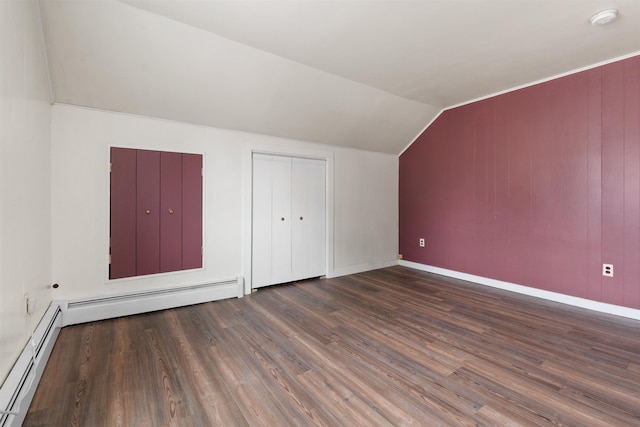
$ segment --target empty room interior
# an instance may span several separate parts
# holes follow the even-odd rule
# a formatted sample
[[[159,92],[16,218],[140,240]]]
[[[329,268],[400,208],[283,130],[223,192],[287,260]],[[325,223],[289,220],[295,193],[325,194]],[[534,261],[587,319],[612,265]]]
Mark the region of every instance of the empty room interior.
[[[344,0],[1,0],[0,13],[0,426],[640,426],[640,0]]]

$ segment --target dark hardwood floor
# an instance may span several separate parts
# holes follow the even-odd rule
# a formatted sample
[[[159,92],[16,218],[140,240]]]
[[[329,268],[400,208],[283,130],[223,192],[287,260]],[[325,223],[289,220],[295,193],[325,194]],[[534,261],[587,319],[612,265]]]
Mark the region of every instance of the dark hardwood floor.
[[[309,281],[263,289],[247,297],[63,328],[25,420],[25,426],[352,426],[461,426],[472,425],[495,426],[640,426],[640,321],[601,314],[399,267],[391,268],[333,279]]]

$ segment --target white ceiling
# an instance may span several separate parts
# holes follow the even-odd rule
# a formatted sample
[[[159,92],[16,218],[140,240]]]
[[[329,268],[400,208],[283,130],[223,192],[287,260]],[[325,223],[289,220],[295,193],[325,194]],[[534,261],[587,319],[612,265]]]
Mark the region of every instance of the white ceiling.
[[[640,52],[640,0],[439,0],[337,1],[151,0],[40,0],[55,102],[59,102],[225,128],[398,154],[444,108],[621,56]],[[592,13],[611,7],[620,9],[619,20],[609,25],[595,28],[587,22]]]

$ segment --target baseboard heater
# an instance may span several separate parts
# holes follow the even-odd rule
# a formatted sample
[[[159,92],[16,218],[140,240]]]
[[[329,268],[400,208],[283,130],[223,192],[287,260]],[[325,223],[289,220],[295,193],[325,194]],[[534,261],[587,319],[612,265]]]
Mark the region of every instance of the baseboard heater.
[[[0,427],[16,427],[22,424],[60,330],[64,326],[172,308],[229,298],[244,296],[244,284],[242,276],[236,279],[123,293],[105,296],[65,301],[53,301],[34,332],[32,344],[30,339],[0,389]]]
[[[66,301],[58,301],[63,310],[63,326],[137,314],[177,307],[196,304],[223,299],[243,296],[243,280],[241,276],[235,279],[197,284],[130,292],[111,295]]]
[[[0,389],[0,409],[4,412],[0,417],[0,427],[20,426],[24,419],[56,340],[60,330],[63,314],[61,308],[56,304],[52,302],[33,334],[33,345],[30,339]]]

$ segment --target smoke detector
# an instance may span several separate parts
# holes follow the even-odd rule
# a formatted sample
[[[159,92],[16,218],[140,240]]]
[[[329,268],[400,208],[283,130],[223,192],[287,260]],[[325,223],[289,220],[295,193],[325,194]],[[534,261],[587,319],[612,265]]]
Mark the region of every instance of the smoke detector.
[[[607,9],[596,13],[590,18],[589,22],[594,26],[601,26],[609,23],[613,21],[617,18],[618,13],[618,9]]]

